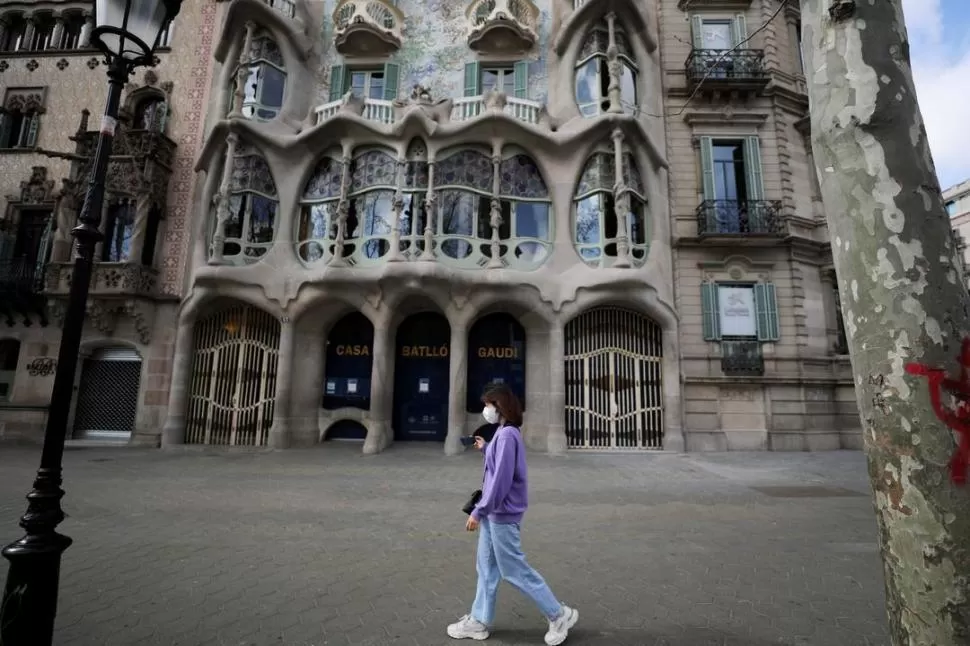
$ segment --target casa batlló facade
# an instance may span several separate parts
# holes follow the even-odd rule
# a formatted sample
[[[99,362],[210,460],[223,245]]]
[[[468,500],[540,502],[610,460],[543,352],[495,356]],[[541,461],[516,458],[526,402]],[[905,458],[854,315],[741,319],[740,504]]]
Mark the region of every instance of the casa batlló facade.
[[[460,452],[460,436],[484,430],[479,394],[489,382],[507,382],[526,404],[526,443],[537,450],[807,450],[859,447],[861,440],[824,219],[808,144],[807,94],[798,52],[798,10],[773,0],[585,0],[424,0],[232,0],[219,6],[212,44],[205,133],[193,161],[199,177],[179,250],[171,248],[181,283],[157,338],[131,345],[142,358],[156,356],[166,370],[154,383],[167,393],[162,424],[140,385],[131,442],[292,448],[337,439],[357,439],[369,454],[401,441],[439,441],[447,454]],[[47,268],[48,302],[57,286],[54,260]]]

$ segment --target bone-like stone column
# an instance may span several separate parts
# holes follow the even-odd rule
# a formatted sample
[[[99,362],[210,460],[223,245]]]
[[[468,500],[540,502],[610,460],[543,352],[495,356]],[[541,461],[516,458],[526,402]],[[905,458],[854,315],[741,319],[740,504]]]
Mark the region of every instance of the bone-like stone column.
[[[248,20],[245,25],[246,29],[241,50],[239,55],[236,72],[236,81],[233,95],[232,106],[227,118],[241,118],[244,116],[242,110],[245,98],[245,83],[247,82],[250,72],[249,64],[250,62],[250,53],[255,24]]]
[[[552,454],[561,454],[567,451],[567,440],[565,430],[565,349],[564,330],[562,324],[558,321],[553,321],[549,331],[549,354],[550,368],[548,433],[547,446],[548,452]]]
[[[392,212],[393,221],[392,226],[390,248],[389,252],[386,258],[386,262],[399,262],[405,260],[404,256],[401,252],[401,218],[404,204],[403,193],[404,178],[406,166],[406,157],[400,157],[397,161],[396,168],[397,172],[396,181],[396,189],[393,201]]]
[[[194,323],[180,320],[176,336],[175,348],[172,367],[169,401],[166,420],[163,426],[161,443],[163,448],[185,444],[186,416],[192,372],[194,337]]]
[[[269,446],[274,449],[284,449],[289,447],[290,441],[290,429],[292,388],[294,365],[295,330],[292,320],[288,317],[284,316],[281,321],[280,340],[277,363],[277,374],[273,423],[269,432]]]
[[[392,340],[393,330],[390,324],[390,313],[375,323],[373,344],[370,401],[370,408],[367,415],[370,422],[362,453],[373,454],[382,451],[392,442],[392,431],[390,422],[391,402],[389,395],[393,378],[393,344]]]
[[[499,230],[503,222],[499,197],[501,179],[500,175],[501,157],[501,144],[496,144],[492,158],[493,173],[492,184],[492,194],[490,206],[490,223],[491,231],[490,258],[486,266],[487,269],[497,269],[503,267],[500,245],[500,234]]]
[[[612,133],[614,144],[615,181],[614,190],[614,213],[617,229],[617,259],[613,266],[617,268],[626,268],[631,267],[630,252],[628,232],[629,224],[630,200],[628,189],[623,180],[623,144],[624,136],[620,128],[615,128]]]
[[[425,229],[423,238],[424,242],[424,248],[419,257],[419,261],[431,262],[435,261],[435,257],[433,249],[434,237],[434,232],[437,225],[438,218],[438,214],[436,210],[436,196],[434,192],[435,178],[435,160],[429,150],[428,169],[428,185],[425,203],[425,210],[426,216]]]
[[[621,89],[621,62],[615,36],[616,22],[616,16],[614,12],[610,12],[605,15],[608,25],[608,32],[609,38],[608,43],[607,54],[608,68],[610,81],[608,88],[609,107],[607,112],[616,114],[623,113]]]
[[[239,142],[239,136],[231,132],[226,136],[227,148],[219,189],[215,198],[216,206],[216,223],[210,248],[209,265],[219,265],[224,263],[223,248],[225,241],[225,234],[226,224],[229,218],[229,195],[234,159]]]
[[[451,338],[449,351],[450,365],[449,377],[451,382],[449,396],[447,433],[445,441],[445,455],[456,455],[463,451],[460,439],[464,432],[465,406],[467,395],[467,350],[468,328],[465,324],[453,324],[451,328]]]

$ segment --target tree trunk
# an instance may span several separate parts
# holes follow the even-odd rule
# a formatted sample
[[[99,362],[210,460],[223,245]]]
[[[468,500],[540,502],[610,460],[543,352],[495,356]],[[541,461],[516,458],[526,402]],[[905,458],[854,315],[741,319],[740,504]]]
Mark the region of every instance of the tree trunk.
[[[960,646],[970,642],[970,488],[957,486],[950,468],[959,438],[935,415],[926,378],[907,374],[906,366],[913,363],[957,373],[962,341],[970,331],[970,297],[939,187],[915,93],[901,0],[801,0],[803,51],[811,105],[812,146],[827,218],[854,376],[880,536],[890,629],[894,646]],[[830,16],[831,4],[847,11]]]

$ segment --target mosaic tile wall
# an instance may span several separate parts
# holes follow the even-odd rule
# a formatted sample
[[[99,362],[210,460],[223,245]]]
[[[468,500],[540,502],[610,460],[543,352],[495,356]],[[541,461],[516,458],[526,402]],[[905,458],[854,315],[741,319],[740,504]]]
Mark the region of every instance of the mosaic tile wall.
[[[403,46],[393,59],[402,65],[401,94],[406,97],[414,83],[419,83],[429,88],[434,99],[463,96],[464,63],[476,60],[475,53],[467,47],[467,25],[466,12],[469,0],[398,0],[396,5],[406,17]],[[539,42],[531,53],[523,57],[531,61],[529,73],[529,99],[544,102],[547,95],[547,77],[544,54],[548,47],[551,21],[550,0],[536,0],[541,12],[539,18]],[[337,0],[324,0],[323,14],[324,18],[321,39],[325,43],[323,68],[319,76],[323,86],[319,94],[321,103],[327,103],[330,67],[343,61],[334,49],[332,16]]]

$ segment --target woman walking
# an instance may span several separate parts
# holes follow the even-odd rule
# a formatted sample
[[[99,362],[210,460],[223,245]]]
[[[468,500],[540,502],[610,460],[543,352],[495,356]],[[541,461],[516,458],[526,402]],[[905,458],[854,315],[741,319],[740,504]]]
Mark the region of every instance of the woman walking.
[[[483,640],[489,638],[489,626],[494,618],[496,595],[500,581],[505,580],[533,601],[550,623],[544,642],[549,646],[557,646],[565,641],[569,631],[578,622],[578,612],[558,601],[541,575],[528,564],[520,546],[520,525],[527,507],[527,474],[525,448],[519,428],[522,423],[522,407],[516,395],[504,383],[488,387],[483,395],[483,416],[488,423],[500,425],[492,440],[487,443],[480,437],[475,437],[475,447],[484,451],[485,475],[481,498],[465,524],[468,531],[479,530],[477,557],[478,582],[476,596],[470,613],[448,627],[448,635],[455,639]]]

